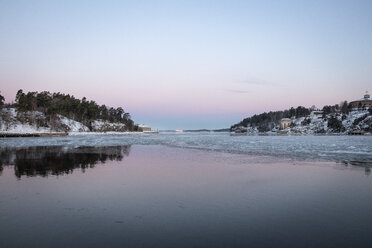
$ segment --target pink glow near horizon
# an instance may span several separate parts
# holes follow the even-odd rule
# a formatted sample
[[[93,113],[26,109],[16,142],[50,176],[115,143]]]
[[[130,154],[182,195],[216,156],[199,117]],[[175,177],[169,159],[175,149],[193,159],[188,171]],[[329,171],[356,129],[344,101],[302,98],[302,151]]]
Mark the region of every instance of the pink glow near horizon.
[[[53,92],[60,92],[73,95],[78,98],[87,97],[88,100],[93,100],[100,104],[104,104],[115,107],[122,106],[130,112],[136,111],[147,112],[164,112],[170,114],[206,114],[211,115],[221,113],[258,113],[264,111],[269,111],[282,110],[301,105],[307,107],[314,105],[320,108],[327,104],[335,104],[345,100],[349,101],[361,98],[363,91],[357,92],[352,95],[331,95],[327,92],[321,93],[312,92],[292,95],[285,92],[278,93],[272,91],[257,93],[257,90],[251,92],[235,92],[223,89],[214,89],[210,90],[204,89],[179,89],[183,91],[179,93],[177,89],[170,90],[142,89],[138,92],[135,90],[122,89],[122,90],[113,89],[113,92],[108,88],[104,90],[95,92],[94,89],[83,90],[79,91],[75,90],[65,90],[56,88],[48,91]],[[4,88],[3,94],[8,102],[14,101],[15,95],[17,90]],[[43,91],[39,89],[34,84],[33,87],[26,87],[22,88],[25,92],[32,91]]]
[[[0,48],[0,90],[8,102],[13,101],[17,90],[61,92],[115,107],[121,106],[139,122],[166,128],[209,127],[226,127],[252,114],[285,109],[301,105],[307,107],[338,103],[344,100],[350,101],[360,98],[366,89],[371,91],[372,74],[371,51],[372,37],[370,27],[372,4],[367,2],[358,4],[327,1],[321,4],[306,2],[297,5],[273,1],[269,4],[254,1],[200,2],[188,1],[184,3],[146,1],[141,4],[134,2],[89,3],[59,2],[10,2],[0,4],[0,29],[2,44]],[[152,122],[160,115],[165,121]]]

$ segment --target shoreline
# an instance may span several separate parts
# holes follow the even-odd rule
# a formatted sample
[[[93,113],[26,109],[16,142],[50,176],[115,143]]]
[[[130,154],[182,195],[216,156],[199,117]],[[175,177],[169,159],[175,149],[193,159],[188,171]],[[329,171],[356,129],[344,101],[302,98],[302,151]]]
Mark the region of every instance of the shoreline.
[[[0,138],[14,138],[35,137],[49,137],[68,136],[91,135],[126,135],[137,134],[135,135],[142,134],[159,134],[159,132],[120,132],[111,131],[107,132],[32,132],[26,133],[6,132],[0,132]]]
[[[52,137],[63,136],[67,136],[68,134],[69,133],[59,132],[52,132],[50,133],[0,133],[0,138],[13,138],[36,137]]]

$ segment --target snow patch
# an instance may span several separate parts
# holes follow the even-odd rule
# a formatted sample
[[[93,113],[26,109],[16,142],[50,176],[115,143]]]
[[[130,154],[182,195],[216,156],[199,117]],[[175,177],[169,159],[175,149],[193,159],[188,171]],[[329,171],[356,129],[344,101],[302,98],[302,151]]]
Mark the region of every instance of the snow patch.
[[[66,126],[69,132],[88,132],[90,131],[89,128],[81,123],[68,118],[61,115],[57,115],[61,123]]]

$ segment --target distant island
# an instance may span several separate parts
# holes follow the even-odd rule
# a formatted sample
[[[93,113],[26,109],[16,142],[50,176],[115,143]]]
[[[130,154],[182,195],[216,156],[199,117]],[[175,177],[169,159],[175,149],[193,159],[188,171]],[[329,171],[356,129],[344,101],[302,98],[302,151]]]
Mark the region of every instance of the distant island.
[[[20,89],[15,96],[15,103],[4,104],[4,98],[0,93],[0,132],[5,133],[39,133],[62,132],[108,132],[110,131],[121,132],[142,131],[138,125],[135,125],[129,113],[125,112],[122,107],[115,108],[104,105],[98,105],[94,100],[87,100],[84,96],[82,99],[78,99],[71,95],[60,93],[51,93],[47,91],[40,92],[31,92],[25,93]]]
[[[231,130],[228,128],[224,128],[222,129],[197,129],[187,130],[183,130],[183,132],[192,132],[190,133],[195,132],[228,132]]]
[[[208,132],[229,132],[230,130],[230,128],[224,128],[222,129],[194,129],[178,130],[172,130],[174,129],[166,130],[160,130],[160,132],[164,132],[177,133],[191,133]]]
[[[238,134],[256,134],[260,133],[275,134],[361,134],[371,134],[372,130],[372,99],[367,91],[363,98],[350,102],[344,101],[339,104],[325,106],[321,109],[317,109],[315,106],[308,108],[301,106],[282,111],[274,111],[266,112],[246,118],[230,127],[230,132]]]

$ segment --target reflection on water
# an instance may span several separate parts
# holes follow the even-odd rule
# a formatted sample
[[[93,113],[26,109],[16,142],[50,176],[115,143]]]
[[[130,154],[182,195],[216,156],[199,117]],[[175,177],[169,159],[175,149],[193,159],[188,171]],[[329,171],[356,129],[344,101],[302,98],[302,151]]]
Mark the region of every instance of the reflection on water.
[[[368,176],[371,174],[372,163],[368,162],[348,161],[350,162],[345,161],[343,162],[346,167],[350,165],[352,166],[359,167],[363,167],[365,171],[365,175]]]
[[[20,178],[23,176],[35,176],[39,175],[44,177],[50,175],[59,175],[72,173],[74,169],[81,168],[83,172],[87,168],[93,168],[98,163],[105,163],[105,161],[121,161],[124,157],[129,155],[130,149],[130,145],[125,146],[95,147],[63,147],[59,146],[51,147],[37,147],[15,148],[4,147],[0,148],[0,174],[3,170],[3,166],[10,165],[14,165],[15,177]]]
[[[285,160],[215,152],[159,146],[134,146],[128,147],[66,147],[26,148],[0,150],[3,169],[0,179],[0,247],[35,247],[39,248],[92,247],[178,247],[211,247],[215,248],[234,247],[331,247],[338,248],[361,247],[370,248],[372,228],[372,176],[364,176],[364,168],[348,164],[320,163]],[[24,177],[23,175],[46,175],[60,174],[64,176],[34,177]],[[103,162],[105,166],[97,166],[82,173],[80,168],[89,168]],[[19,181],[14,175],[14,171],[23,178]]]
[[[11,165],[14,166],[14,173],[16,177],[20,179],[23,176],[40,176],[45,177],[49,175],[57,175],[70,174],[77,168],[81,169],[83,173],[88,168],[92,168],[99,163],[103,164],[107,161],[121,161],[125,156],[129,156],[131,145],[125,145],[123,146],[84,146],[74,147],[52,146],[17,147],[0,147],[0,176],[1,176],[4,168],[2,167]],[[342,163],[346,167],[363,167],[367,176],[371,174],[372,163],[367,162],[345,161]]]

